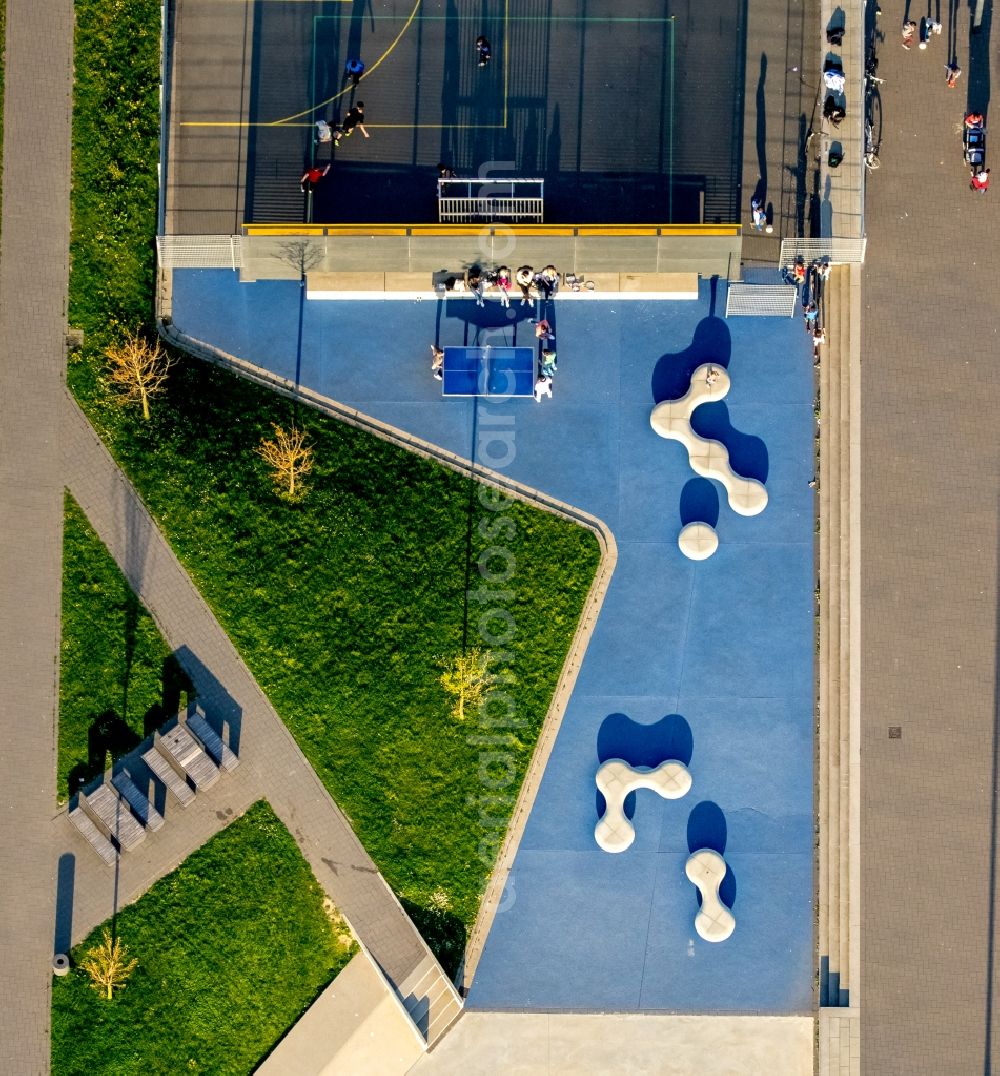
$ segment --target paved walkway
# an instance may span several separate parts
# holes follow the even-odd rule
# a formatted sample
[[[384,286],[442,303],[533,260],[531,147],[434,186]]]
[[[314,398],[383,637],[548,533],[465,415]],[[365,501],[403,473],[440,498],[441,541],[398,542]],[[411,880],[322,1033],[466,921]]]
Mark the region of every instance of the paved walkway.
[[[30,0],[9,0],[7,6],[2,243],[0,270],[0,490],[0,658],[4,671],[4,695],[0,718],[0,950],[4,955],[3,994],[0,1000],[0,1072],[27,1076],[48,1071],[50,994],[56,864],[49,824],[55,801],[55,727],[57,710],[63,499],[59,446],[68,270],[73,7],[69,0],[40,4]]]
[[[264,795],[297,841],[321,885],[347,918],[394,985],[401,988],[411,974],[430,958],[429,951],[347,822],[257,684],[130,485],[76,404],[66,395],[62,409],[65,476],[70,489],[192,679],[207,713],[223,716],[239,729],[240,767],[204,795],[206,806],[175,812],[162,831],[122,858],[118,904],[136,898],[158,877],[169,871],[254,799]],[[111,913],[113,872],[101,866],[79,838],[73,839],[81,864],[73,931],[76,938]]]
[[[584,1014],[467,1012],[448,1038],[414,1065],[410,1076],[509,1076],[514,1073],[535,1076],[699,1076],[811,1076],[813,1069],[813,1020],[809,1017],[719,1017],[634,1014]]]
[[[862,1071],[882,1076],[1000,1071],[1000,974],[997,949],[998,662],[997,658],[1000,365],[997,328],[1000,300],[995,280],[996,251],[1000,238],[1000,190],[980,196],[969,191],[960,133],[964,110],[988,111],[990,85],[997,85],[1000,69],[988,22],[970,43],[968,8],[940,9],[945,32],[924,51],[899,47],[903,4],[883,4],[881,170],[869,177],[862,398],[862,661]],[[944,87],[944,69],[953,35],[962,75],[954,92]],[[994,172],[1000,144],[993,140]]]

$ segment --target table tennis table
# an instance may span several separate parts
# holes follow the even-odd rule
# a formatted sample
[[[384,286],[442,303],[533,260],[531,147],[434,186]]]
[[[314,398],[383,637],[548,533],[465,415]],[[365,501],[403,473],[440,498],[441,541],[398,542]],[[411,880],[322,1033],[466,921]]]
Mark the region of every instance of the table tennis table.
[[[480,396],[533,397],[536,378],[536,365],[535,348],[498,346],[472,347],[444,347],[442,371],[442,395],[446,397],[476,397]]]

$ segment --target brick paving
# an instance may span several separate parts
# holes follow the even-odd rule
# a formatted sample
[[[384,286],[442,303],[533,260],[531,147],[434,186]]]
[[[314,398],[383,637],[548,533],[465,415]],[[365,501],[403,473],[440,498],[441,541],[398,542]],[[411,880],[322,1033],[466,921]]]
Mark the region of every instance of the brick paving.
[[[880,170],[869,178],[862,381],[862,1071],[882,1075],[990,1073],[1000,1065],[1000,977],[996,952],[998,683],[998,505],[1000,501],[1000,359],[996,323],[1000,301],[993,270],[1000,233],[1000,190],[982,196],[969,192],[959,129],[966,108],[985,112],[1000,71],[995,49],[989,50],[989,17],[970,54],[969,9],[941,8],[946,31],[924,51],[901,49],[902,3],[884,4],[880,73],[884,122]],[[953,33],[962,76],[955,91],[944,88],[944,67]]]
[[[67,395],[62,403],[65,473],[69,488],[154,619],[198,691],[199,700],[208,713],[223,714],[239,728],[240,767],[202,795],[185,812],[175,808],[163,829],[122,858],[119,903],[136,897],[257,797],[263,794],[295,838],[323,888],[340,909],[393,983],[399,987],[430,953],[344,817],[315,774],[138,498],[76,404]],[[75,837],[75,846],[90,859],[77,887],[74,935],[79,938],[86,929],[110,914],[113,871],[97,865],[99,860]]]
[[[0,262],[0,496],[0,657],[4,671],[4,698],[0,716],[0,950],[4,955],[3,993],[0,1002],[0,1072],[26,1076],[48,1072],[51,966],[53,957],[56,859],[50,824],[55,798],[55,732],[57,711],[63,486],[60,473],[60,406],[64,373],[68,263],[73,9],[70,0],[39,4],[31,0],[9,0],[7,7],[3,173],[2,258]]]

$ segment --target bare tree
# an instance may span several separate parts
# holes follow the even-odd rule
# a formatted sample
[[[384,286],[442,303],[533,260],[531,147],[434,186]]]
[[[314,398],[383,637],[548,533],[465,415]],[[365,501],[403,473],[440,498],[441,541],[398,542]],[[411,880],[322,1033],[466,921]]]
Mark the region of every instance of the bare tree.
[[[175,363],[175,359],[163,349],[158,340],[151,344],[147,339],[129,333],[124,344],[111,345],[106,352],[110,370],[109,377],[110,383],[124,403],[141,403],[145,420],[150,419],[150,399],[164,390],[168,372]]]
[[[281,244],[278,249],[278,258],[293,268],[299,275],[300,283],[304,284],[307,273],[323,261],[323,249],[310,238],[304,237]]]
[[[287,433],[281,426],[273,425],[274,439],[262,441],[257,451],[271,469],[273,481],[284,499],[294,501],[303,497],[307,489],[301,482],[302,477],[311,472],[313,467],[313,449],[306,442],[306,433],[293,425]]]
[[[497,681],[496,675],[489,671],[489,667],[492,656],[491,651],[474,648],[464,654],[456,656],[445,662],[440,681],[445,691],[454,696],[453,715],[459,720],[463,720],[466,705],[474,708],[481,705]]]
[[[119,938],[112,938],[110,932],[105,927],[101,943],[89,950],[80,966],[90,977],[92,987],[104,996],[106,1000],[112,1000],[114,989],[124,989],[130,976],[138,964],[137,959],[128,959],[128,949]]]

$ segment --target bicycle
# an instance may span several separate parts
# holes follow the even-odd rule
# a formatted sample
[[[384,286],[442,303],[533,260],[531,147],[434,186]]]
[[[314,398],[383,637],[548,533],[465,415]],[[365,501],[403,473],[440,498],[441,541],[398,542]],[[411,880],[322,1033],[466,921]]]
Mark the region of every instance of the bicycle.
[[[872,124],[866,121],[865,128],[865,140],[864,163],[866,168],[870,171],[876,170],[880,167],[880,163],[878,155],[878,146],[874,141]]]

